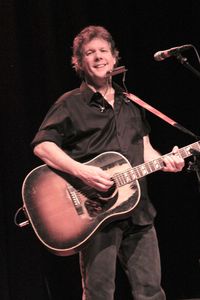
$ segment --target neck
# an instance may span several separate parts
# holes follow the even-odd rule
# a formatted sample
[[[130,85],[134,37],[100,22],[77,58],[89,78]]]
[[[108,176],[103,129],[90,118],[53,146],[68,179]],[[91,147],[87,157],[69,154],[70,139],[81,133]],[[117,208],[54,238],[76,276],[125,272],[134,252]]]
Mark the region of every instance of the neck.
[[[94,92],[99,92],[108,103],[112,106],[114,105],[114,90],[112,86],[112,82],[108,81],[105,82],[100,85],[99,83],[99,85],[95,83],[96,84],[86,81],[86,83],[90,89],[91,88]]]
[[[94,92],[98,92],[102,94],[102,96],[104,96],[105,98],[106,95],[114,93],[114,88],[113,90],[112,84],[110,84],[99,86],[92,85],[86,82],[89,88],[91,88]]]
[[[112,87],[112,80],[111,82],[110,78],[96,78],[94,81],[93,79],[89,77],[85,77],[85,81],[88,86],[95,92],[98,92],[102,94],[102,95],[106,93],[107,90],[111,87]]]

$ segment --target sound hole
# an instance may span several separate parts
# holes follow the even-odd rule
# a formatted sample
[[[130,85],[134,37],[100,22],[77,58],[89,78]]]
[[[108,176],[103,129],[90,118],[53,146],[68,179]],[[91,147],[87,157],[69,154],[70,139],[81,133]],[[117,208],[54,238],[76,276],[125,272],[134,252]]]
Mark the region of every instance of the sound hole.
[[[97,196],[100,200],[105,201],[106,201],[115,196],[116,192],[117,194],[116,184],[114,183],[107,191],[103,192],[99,192],[98,190],[97,195]]]
[[[85,201],[85,206],[88,212],[91,217],[96,217],[97,215],[102,213],[106,211],[111,207],[113,206],[117,199],[118,195],[118,193],[115,184],[113,184],[113,185],[109,190],[105,192],[99,192],[98,190],[95,197],[91,197]]]

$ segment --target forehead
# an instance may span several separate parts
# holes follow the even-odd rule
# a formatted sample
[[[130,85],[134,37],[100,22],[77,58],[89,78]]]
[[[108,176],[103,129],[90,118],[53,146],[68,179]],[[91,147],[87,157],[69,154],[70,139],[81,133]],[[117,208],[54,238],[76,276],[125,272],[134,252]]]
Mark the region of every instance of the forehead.
[[[90,49],[102,48],[111,49],[111,44],[107,41],[105,39],[99,38],[94,38],[88,42],[84,44],[83,45],[83,50],[86,51]]]

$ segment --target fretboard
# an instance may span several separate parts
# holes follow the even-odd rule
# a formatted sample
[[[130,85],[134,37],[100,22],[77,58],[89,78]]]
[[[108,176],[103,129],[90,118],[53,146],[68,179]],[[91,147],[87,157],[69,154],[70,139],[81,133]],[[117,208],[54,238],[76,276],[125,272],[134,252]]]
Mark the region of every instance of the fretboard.
[[[174,155],[172,152],[169,153],[164,155],[159,157],[159,158],[153,160],[142,164],[131,168],[121,173],[117,173],[114,177],[115,181],[118,186],[122,186],[127,184],[130,183],[135,180],[143,177],[147,175],[160,170],[164,167],[164,163],[163,160],[165,156]],[[175,155],[177,155],[184,159],[188,157],[193,155],[192,152],[194,150],[198,152],[199,154],[200,150],[200,141],[199,141],[179,149],[177,153]]]

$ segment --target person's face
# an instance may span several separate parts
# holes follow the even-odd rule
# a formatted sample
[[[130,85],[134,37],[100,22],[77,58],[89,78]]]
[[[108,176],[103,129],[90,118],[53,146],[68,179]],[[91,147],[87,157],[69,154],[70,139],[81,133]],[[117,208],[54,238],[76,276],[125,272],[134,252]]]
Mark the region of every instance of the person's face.
[[[111,48],[110,44],[105,40],[99,38],[95,38],[88,42],[89,43],[83,45],[83,55],[81,67],[85,75],[86,79],[87,79],[95,83],[103,79],[105,79],[107,72],[113,70],[116,60],[114,56],[112,55]]]

